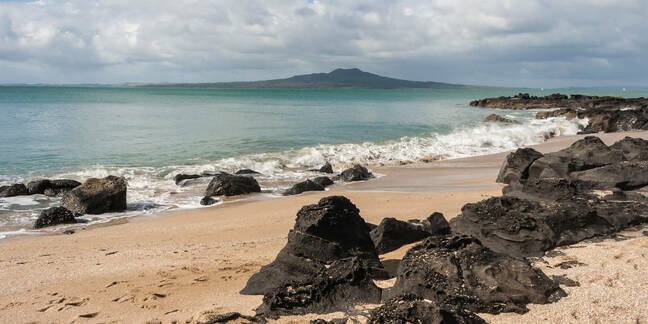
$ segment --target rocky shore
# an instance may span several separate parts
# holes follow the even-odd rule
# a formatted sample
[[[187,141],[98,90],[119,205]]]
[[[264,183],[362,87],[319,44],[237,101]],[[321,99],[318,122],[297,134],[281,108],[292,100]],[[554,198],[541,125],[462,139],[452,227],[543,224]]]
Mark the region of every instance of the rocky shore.
[[[538,109],[553,109],[547,111],[537,112],[536,118],[560,117],[573,118],[587,118],[589,122],[588,126],[582,131],[585,133],[629,131],[634,130],[648,130],[648,98],[624,98],[608,96],[589,96],[574,94],[569,96],[559,93],[541,97],[521,93],[512,97],[486,98],[470,102],[470,106],[479,107],[519,110]]]

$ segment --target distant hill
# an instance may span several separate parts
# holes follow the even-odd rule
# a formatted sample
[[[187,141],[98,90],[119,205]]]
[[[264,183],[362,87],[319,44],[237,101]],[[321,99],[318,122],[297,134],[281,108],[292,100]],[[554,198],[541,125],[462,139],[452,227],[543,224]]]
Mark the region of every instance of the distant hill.
[[[436,82],[426,82],[405,80],[386,77],[367,72],[362,71],[356,68],[349,69],[336,69],[329,73],[317,73],[295,76],[283,79],[278,79],[261,81],[241,82],[197,83],[159,84],[141,85],[141,87],[181,87],[204,88],[256,88],[279,89],[400,89],[404,88],[421,89],[446,89],[469,88],[479,88],[475,86],[460,85]]]

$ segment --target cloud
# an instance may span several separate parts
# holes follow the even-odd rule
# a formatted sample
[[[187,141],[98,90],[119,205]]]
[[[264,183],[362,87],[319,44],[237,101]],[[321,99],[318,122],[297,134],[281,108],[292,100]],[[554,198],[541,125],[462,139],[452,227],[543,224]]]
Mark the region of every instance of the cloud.
[[[307,1],[199,0],[179,1],[157,0],[66,0],[41,0],[37,1],[0,1],[0,82],[67,82],[180,81],[195,82],[263,79],[330,70],[337,67],[359,67],[368,71],[410,79],[497,85],[553,87],[575,85],[647,85],[648,64],[643,58],[648,50],[648,26],[645,22],[648,10],[641,0],[605,0],[545,1],[482,0],[460,1],[438,0],[364,1],[320,0]]]

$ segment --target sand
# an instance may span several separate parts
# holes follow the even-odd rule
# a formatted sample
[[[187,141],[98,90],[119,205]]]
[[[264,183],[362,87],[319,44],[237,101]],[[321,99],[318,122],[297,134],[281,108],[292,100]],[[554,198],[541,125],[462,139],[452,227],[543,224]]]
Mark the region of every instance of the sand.
[[[0,323],[144,323],[148,322],[177,323],[193,322],[211,312],[238,311],[250,315],[261,302],[261,296],[244,296],[237,294],[249,277],[263,265],[271,262],[285,243],[288,230],[294,225],[295,214],[301,206],[317,202],[322,197],[334,194],[346,195],[359,207],[361,215],[369,222],[378,223],[385,217],[404,219],[423,218],[438,210],[449,218],[456,216],[464,204],[499,195],[501,188],[494,180],[506,153],[486,156],[396,167],[383,167],[373,169],[384,176],[367,182],[335,186],[329,191],[276,199],[227,203],[223,205],[109,226],[80,230],[72,235],[52,235],[0,242]],[[580,283],[579,287],[563,287],[570,295],[553,304],[528,306],[531,311],[526,314],[481,315],[491,323],[586,322],[615,323],[648,323],[648,251],[648,236],[641,233],[648,230],[639,228],[624,232],[615,239],[585,242],[560,250],[558,255],[537,260],[535,264],[549,275],[560,275]],[[544,152],[554,151],[565,147],[582,136],[559,137],[534,148]],[[381,257],[392,268],[409,247],[404,247]],[[335,318],[342,314],[330,314],[326,316],[285,317],[278,322],[299,323],[315,318]],[[558,263],[572,260],[582,264],[569,269],[554,267]],[[626,134],[604,134],[603,138],[609,145]],[[648,132],[634,132],[631,136],[648,138]]]

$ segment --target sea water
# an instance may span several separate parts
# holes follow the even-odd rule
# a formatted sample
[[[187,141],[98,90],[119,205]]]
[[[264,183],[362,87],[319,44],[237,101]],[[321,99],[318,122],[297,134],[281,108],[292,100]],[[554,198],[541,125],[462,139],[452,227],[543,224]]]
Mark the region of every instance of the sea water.
[[[297,90],[229,89],[94,88],[86,87],[0,87],[0,185],[46,178],[64,178],[82,181],[90,177],[123,176],[128,180],[128,212],[84,217],[91,222],[102,222],[117,218],[180,208],[197,208],[209,178],[191,181],[179,187],[172,180],[177,173],[232,172],[246,167],[262,173],[258,178],[266,195],[277,195],[292,184],[318,174],[308,171],[328,161],[338,170],[356,163],[370,166],[399,164],[486,154],[509,150],[526,145],[539,143],[551,136],[575,134],[584,125],[584,121],[555,118],[544,120],[534,120],[535,111],[515,111],[469,107],[469,101],[480,98],[515,94],[521,91],[543,96],[551,92],[509,89],[403,90]],[[36,195],[0,199],[0,238],[16,234],[36,234],[30,228],[41,210],[58,204],[60,199]],[[516,125],[486,124],[480,121],[492,112],[520,122]],[[578,93],[633,97],[647,94],[636,92],[585,90]]]

